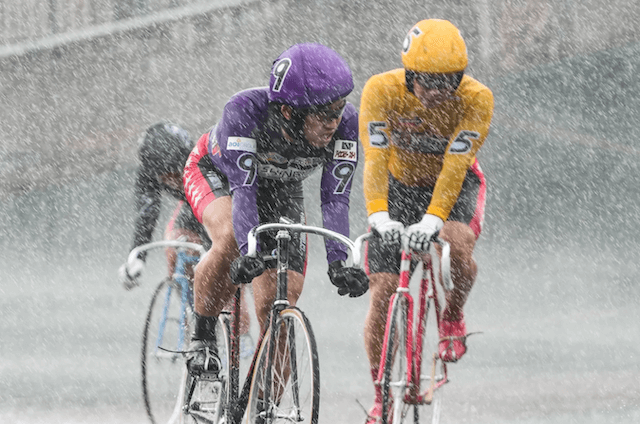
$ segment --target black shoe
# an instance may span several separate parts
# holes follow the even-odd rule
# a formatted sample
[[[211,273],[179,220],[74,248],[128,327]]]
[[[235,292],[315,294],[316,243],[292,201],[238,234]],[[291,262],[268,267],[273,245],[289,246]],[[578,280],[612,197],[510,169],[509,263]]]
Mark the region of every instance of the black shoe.
[[[187,350],[186,360],[189,371],[193,374],[200,374],[204,373],[217,375],[221,369],[221,363],[219,359],[216,345],[213,341],[193,339],[191,342]]]

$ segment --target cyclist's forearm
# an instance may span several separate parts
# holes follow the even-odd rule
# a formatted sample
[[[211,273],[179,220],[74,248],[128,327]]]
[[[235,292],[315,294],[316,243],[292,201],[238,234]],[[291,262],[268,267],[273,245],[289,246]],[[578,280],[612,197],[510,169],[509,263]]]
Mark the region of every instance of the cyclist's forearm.
[[[338,201],[322,205],[323,213],[323,226],[328,229],[339,233],[349,238],[349,204]],[[347,260],[347,248],[341,243],[337,241],[325,238],[325,245],[328,264],[338,260]]]
[[[241,188],[234,191],[233,196],[233,226],[238,246],[242,255],[246,255],[248,248],[247,235],[250,230],[259,224],[259,217],[257,207],[257,191],[253,188]]]

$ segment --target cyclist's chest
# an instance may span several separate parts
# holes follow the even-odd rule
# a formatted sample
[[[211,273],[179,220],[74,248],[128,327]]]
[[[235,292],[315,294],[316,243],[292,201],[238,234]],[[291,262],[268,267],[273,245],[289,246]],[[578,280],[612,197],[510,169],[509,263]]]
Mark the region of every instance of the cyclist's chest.
[[[321,152],[309,152],[280,140],[275,141],[271,140],[267,143],[260,143],[256,152],[258,176],[264,178],[285,181],[300,181],[306,178],[317,169],[322,167],[326,161],[325,155]]]
[[[444,155],[449,140],[462,118],[462,111],[455,102],[449,102],[441,107],[430,109],[411,107],[411,105],[404,105],[397,110],[390,111],[388,119],[391,147],[411,153],[418,153]]]

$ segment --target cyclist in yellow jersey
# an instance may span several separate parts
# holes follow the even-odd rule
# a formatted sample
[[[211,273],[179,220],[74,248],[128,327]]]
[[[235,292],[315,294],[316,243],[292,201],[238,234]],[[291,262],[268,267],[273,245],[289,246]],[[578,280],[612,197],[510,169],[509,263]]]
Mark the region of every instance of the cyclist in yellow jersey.
[[[466,333],[463,308],[477,273],[473,250],[482,226],[485,197],[485,181],[475,156],[487,137],[494,108],[492,91],[464,72],[468,62],[466,45],[458,29],[447,20],[428,19],[418,22],[408,33],[402,48],[402,59],[404,67],[372,76],[363,89],[360,108],[359,131],[365,154],[364,177],[364,192],[369,223],[375,235],[368,243],[367,265],[370,276],[371,301],[365,324],[365,343],[374,382],[377,378],[389,298],[397,288],[400,258],[398,244],[403,233],[408,237],[411,249],[425,251],[432,237],[437,234],[451,244],[452,277],[455,287],[447,296],[440,337],[459,337],[452,342],[441,342],[439,349],[443,361],[456,362],[466,352],[464,337]],[[381,415],[381,392],[376,384],[376,399],[367,421],[374,424]]]

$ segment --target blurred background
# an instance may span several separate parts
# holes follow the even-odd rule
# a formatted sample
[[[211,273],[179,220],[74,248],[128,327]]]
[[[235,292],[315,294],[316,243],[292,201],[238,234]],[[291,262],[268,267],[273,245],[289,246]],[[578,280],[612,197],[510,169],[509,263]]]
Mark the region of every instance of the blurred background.
[[[496,107],[490,135],[478,156],[489,183],[484,231],[475,250],[480,272],[466,309],[468,330],[484,332],[470,339],[470,353],[450,370],[443,423],[640,423],[640,289],[638,282],[640,195],[640,130],[636,124],[640,109],[640,5],[633,1],[445,0],[440,2],[394,1],[196,0],[5,0],[0,2],[0,356],[0,422],[27,423],[146,422],[139,383],[139,350],[145,311],[154,285],[163,275],[162,257],[152,258],[142,287],[127,293],[117,282],[116,273],[131,245],[134,212],[132,191],[136,165],[136,140],[145,127],[163,118],[179,122],[196,138],[216,122],[227,98],[240,89],[267,84],[270,65],[280,52],[296,42],[321,42],[342,53],[353,69],[356,88],[348,99],[358,107],[361,88],[371,75],[401,66],[400,45],[411,25],[424,18],[448,18],[461,29],[470,53],[469,73],[494,91]],[[373,394],[361,335],[369,297],[340,299],[327,279],[322,243],[314,239],[308,277],[301,305],[311,318],[321,350],[322,423],[363,423]],[[366,222],[360,168],[352,190],[351,225],[353,238],[364,231]],[[306,182],[309,222],[320,225],[317,175]],[[173,202],[168,197],[155,237],[159,239]]]

